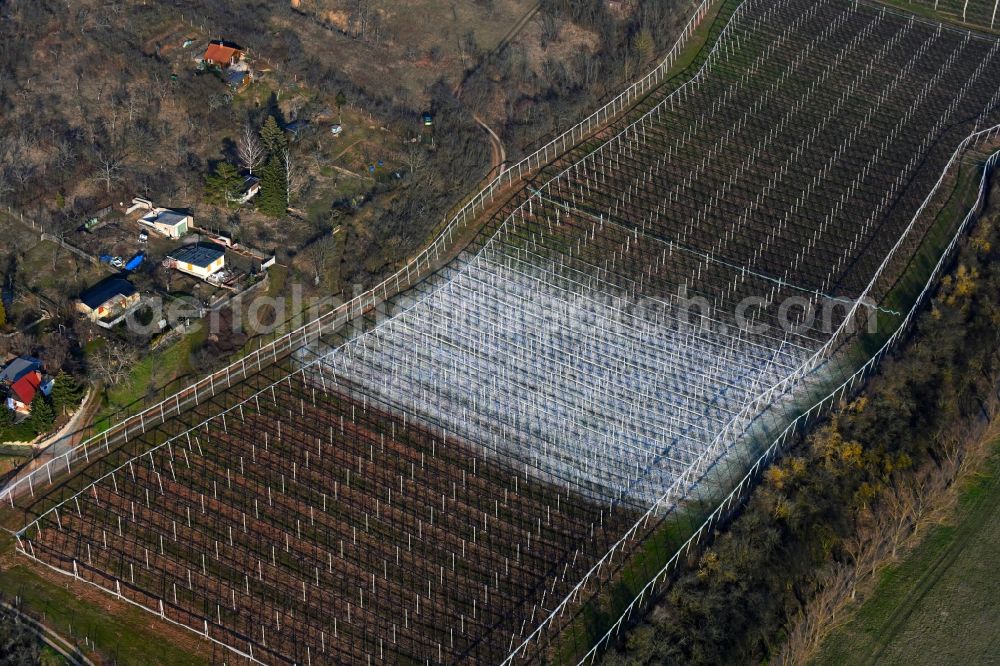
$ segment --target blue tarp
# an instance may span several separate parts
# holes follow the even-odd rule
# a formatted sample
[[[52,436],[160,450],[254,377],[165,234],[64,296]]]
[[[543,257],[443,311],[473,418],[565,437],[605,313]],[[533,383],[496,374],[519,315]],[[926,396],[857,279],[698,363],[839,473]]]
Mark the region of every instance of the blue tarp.
[[[124,266],[124,270],[131,271],[141,265],[145,257],[144,253],[140,252],[130,259]]]

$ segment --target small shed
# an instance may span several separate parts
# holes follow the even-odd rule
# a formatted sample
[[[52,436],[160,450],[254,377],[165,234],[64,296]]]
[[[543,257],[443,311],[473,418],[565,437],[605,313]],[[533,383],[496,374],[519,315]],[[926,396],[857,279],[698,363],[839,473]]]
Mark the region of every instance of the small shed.
[[[297,119],[287,123],[284,127],[285,131],[289,132],[293,137],[297,138],[309,127],[310,123],[308,119]]]
[[[187,234],[193,224],[193,218],[189,213],[163,208],[155,208],[139,219],[139,223],[149,227],[161,235],[170,238],[178,239]]]
[[[40,360],[29,356],[18,356],[6,364],[0,371],[0,385],[10,385],[26,374],[35,371],[40,371],[42,365]]]
[[[231,68],[226,70],[225,75],[226,83],[234,90],[239,91],[246,87],[251,82],[251,72],[248,70],[243,70]]]
[[[11,384],[7,401],[7,407],[12,410],[19,413],[28,414],[31,412],[31,403],[41,387],[42,381],[42,374],[38,371],[33,371],[23,376],[12,384]]]
[[[248,202],[260,192],[260,179],[254,176],[247,176],[244,181],[238,199],[239,203],[244,204]]]
[[[7,391],[6,405],[8,409],[23,414],[29,414],[31,403],[44,382],[41,370],[41,362],[37,359],[25,356],[20,356],[9,362],[0,372],[0,383]]]

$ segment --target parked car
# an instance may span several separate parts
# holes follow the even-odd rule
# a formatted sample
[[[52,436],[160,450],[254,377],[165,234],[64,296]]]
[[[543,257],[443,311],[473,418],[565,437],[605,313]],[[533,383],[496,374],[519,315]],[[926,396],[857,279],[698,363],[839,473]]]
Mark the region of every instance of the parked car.
[[[334,124],[330,129],[331,133],[335,136],[339,136],[343,131],[343,127],[339,124]]]

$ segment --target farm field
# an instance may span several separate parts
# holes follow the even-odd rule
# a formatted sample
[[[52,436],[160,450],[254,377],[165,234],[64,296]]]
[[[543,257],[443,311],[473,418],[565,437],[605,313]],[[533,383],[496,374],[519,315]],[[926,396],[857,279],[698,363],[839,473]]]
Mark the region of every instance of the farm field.
[[[814,664],[889,664],[992,663],[1000,653],[996,619],[1000,613],[1000,589],[993,565],[1000,541],[1000,450],[997,446],[985,469],[964,490],[954,520],[947,524],[933,528],[920,545],[901,562],[888,568],[881,576],[878,586],[849,622],[835,631],[825,642]]]
[[[690,81],[654,91],[623,119],[546,167],[509,199],[459,257],[379,311],[264,369],[101,457],[77,462],[74,477],[22,499],[19,547],[31,557],[123,597],[242,656],[272,663],[492,663],[545,660],[550,641],[666,520],[724,488],[747,464],[740,443],[766,419],[780,422],[794,395],[813,389],[856,338],[844,331],[862,299],[881,302],[934,221],[920,214],[954,151],[971,132],[1000,123],[1000,41],[918,21],[856,2],[725,2],[713,48]],[[740,306],[753,301],[749,327]]]
[[[811,304],[851,303],[860,296],[881,296],[868,285],[929,191],[950,149],[964,134],[956,125],[951,139],[919,135],[945,125],[915,112],[922,104],[956,106],[953,97],[924,94],[894,110],[887,108],[893,94],[905,95],[907,77],[923,78],[905,40],[911,37],[928,45],[917,50],[935,60],[949,49],[930,50],[933,32],[921,35],[922,26],[862,9],[853,28],[838,5],[821,5],[797,17],[795,27],[830,26],[802,45],[809,53],[844,27],[848,45],[867,58],[863,40],[871,37],[880,45],[869,65],[846,66],[843,80],[832,78],[849,57],[843,52],[830,63],[793,60],[790,69],[768,66],[775,83],[755,82],[769,92],[757,101],[742,72],[756,69],[777,46],[751,47],[755,33],[742,42],[755,56],[737,63],[715,52],[700,76],[638,118],[625,121],[620,134],[570,154],[514,200],[461,259],[417,289],[397,316],[321,358],[333,374],[367,386],[401,409],[425,414],[478,440],[502,422],[505,453],[589,492],[627,502],[653,501],[703,455],[708,440],[745,417],[731,406],[747,403],[753,391],[779,385],[803,363],[814,363],[832,348],[829,332],[806,326],[789,331],[778,325],[779,303],[793,296],[812,298]],[[731,318],[737,302],[762,295],[758,331],[745,335]],[[709,312],[699,331],[683,320],[681,293],[705,299]],[[768,147],[788,157],[772,162],[775,173],[749,167]],[[889,74],[873,65],[896,52],[902,60],[880,84],[865,79]],[[810,152],[825,140],[834,157],[810,170]],[[878,91],[870,110],[852,109],[858,89]],[[921,167],[905,146],[912,142],[936,151]],[[930,81],[938,81],[961,60],[953,50]],[[643,448],[644,436],[671,444],[661,449]],[[642,422],[633,428],[615,426],[625,414]],[[987,70],[971,60],[969,73],[976,79]],[[787,106],[796,89],[807,101]],[[749,156],[731,165],[728,151]],[[817,76],[833,91],[807,83]],[[788,28],[774,43],[785,43],[793,32]],[[574,422],[567,414],[587,413],[587,418]],[[637,349],[643,361],[632,369]],[[993,90],[982,89],[983,105]]]
[[[0,558],[0,586],[6,599],[16,597],[50,628],[74,641],[83,654],[89,654],[93,646],[99,645],[104,653],[124,664],[141,664],[169,666],[205,666],[219,661],[219,654],[213,655],[212,649],[187,632],[153,623],[147,613],[124,602],[114,600],[83,583],[67,583],[51,571],[38,571],[15,558]]]
[[[980,30],[995,31],[1000,27],[1000,14],[997,3],[993,0],[882,0],[887,4],[931,18],[935,18],[975,28]]]
[[[545,577],[557,568],[572,582],[574,572],[587,569],[630,515],[618,509],[612,516],[600,506],[525,476],[521,469],[497,464],[448,434],[394,418],[370,404],[295,379],[272,385],[242,385],[232,390],[250,401],[233,413],[221,432],[196,430],[188,445],[156,447],[149,455],[101,478],[128,494],[82,494],[73,498],[73,514],[60,512],[60,529],[41,532],[29,548],[59,568],[71,567],[79,578],[108,586],[126,569],[129,573],[124,596],[155,609],[153,590],[168,593],[159,613],[181,624],[200,630],[200,616],[222,592],[232,603],[218,606],[208,636],[270,662],[295,654],[298,661],[329,655],[348,661],[360,660],[388,634],[396,638],[382,649],[401,658],[468,658],[479,661],[504,647],[489,644],[490,627],[507,626],[568,583],[549,586]],[[109,515],[149,526],[145,533],[108,532],[103,526]],[[153,505],[142,488],[163,482],[165,494]],[[210,415],[216,404],[206,404],[189,415],[194,423]],[[460,631],[445,621],[456,606],[462,607]],[[354,574],[368,571],[364,587],[356,587]],[[242,573],[249,562],[257,567],[254,579]],[[402,609],[400,624],[391,622]]]

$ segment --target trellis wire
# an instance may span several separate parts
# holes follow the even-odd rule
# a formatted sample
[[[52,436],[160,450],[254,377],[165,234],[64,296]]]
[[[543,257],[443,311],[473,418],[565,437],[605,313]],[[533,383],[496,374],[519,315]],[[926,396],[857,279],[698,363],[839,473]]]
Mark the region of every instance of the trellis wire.
[[[568,190],[557,190],[562,180],[553,179],[538,192],[532,194],[527,201],[519,203],[515,210],[520,210],[519,216],[516,220],[513,215],[506,216],[497,235],[490,237],[507,238],[517,241],[503,254],[496,254],[503,260],[496,264],[496,268],[489,269],[496,275],[502,275],[502,271],[516,268],[520,271],[525,271],[531,262],[537,262],[537,256],[529,260],[529,249],[533,252],[545,252],[544,248],[540,251],[537,244],[523,248],[518,244],[522,241],[528,242],[539,228],[540,230],[544,223],[543,217],[554,215],[559,224],[560,204],[553,208],[551,202],[561,198],[565,203],[568,196],[567,191],[572,193],[572,187]],[[721,458],[727,448],[731,446],[750,426],[754,419],[754,414],[760,411],[755,403],[751,401],[752,397],[757,394],[757,386],[760,382],[762,375],[758,375],[754,381],[755,385],[752,391],[747,392],[747,400],[741,413],[747,415],[741,418],[739,414],[733,416],[729,423],[732,425],[724,429],[720,436],[715,438],[711,446],[702,451],[700,460],[704,463],[697,462],[679,475],[671,487],[675,489],[680,489],[694,483],[704,475],[712,460]],[[596,168],[599,159],[602,170],[608,161],[614,168],[621,168],[622,156],[629,156],[639,141],[639,136],[645,141],[647,132],[655,134],[656,128],[652,123],[647,123],[645,119],[650,117],[647,112],[639,122],[630,124],[626,130],[619,133],[612,141],[605,143],[589,162],[583,162],[584,165],[590,165]],[[596,569],[599,575],[602,567],[611,562],[618,552],[624,551],[625,541],[640,534],[640,527],[633,526],[611,549],[590,571],[578,585],[572,588],[570,594],[566,596],[562,606],[564,610],[568,604],[567,600],[575,600],[585,584],[591,579],[591,575]],[[938,191],[944,177],[943,171],[931,192],[917,210],[917,214],[913,216],[886,256],[882,258],[875,272],[876,276],[881,275],[887,270],[889,259],[899,253],[903,240],[911,236],[915,227],[916,218],[924,211],[934,193]],[[544,276],[545,280],[558,280],[560,284],[574,289],[583,290],[592,284],[591,278],[567,272],[571,270],[562,263],[554,263]],[[211,401],[205,404],[204,408],[210,410],[206,419],[195,426],[192,430],[196,430],[203,425],[207,427],[210,422],[216,428],[226,429],[226,415],[232,415],[242,421],[243,416],[242,407],[255,397],[251,396],[234,407],[229,407],[217,412]],[[615,247],[615,243],[621,243],[622,248],[628,248],[632,242],[639,243],[638,229],[634,229],[634,242],[631,229],[627,230],[614,229],[609,226],[604,232],[607,236],[602,235],[601,241],[610,243],[609,247]],[[990,134],[995,135],[997,128],[992,126],[990,129],[975,133],[965,139],[947,162],[945,172],[954,165],[958,151],[966,147],[971,139],[979,140]],[[620,183],[612,182],[612,189],[615,193],[615,201],[611,206],[617,206],[623,203],[631,203],[632,192],[634,188],[638,196],[638,189],[631,186],[623,190]],[[568,207],[561,209],[566,211],[566,217],[577,217],[577,229],[586,229],[585,224],[598,224],[598,220],[589,220],[581,211],[572,211]],[[552,615],[539,628],[534,631],[522,645],[512,652],[511,656],[522,654],[526,651],[528,642],[540,635],[541,630],[549,625]],[[313,361],[307,363],[295,376],[306,376],[305,370],[317,368],[329,359],[324,355]],[[599,271],[600,279],[613,281],[618,278],[627,279],[628,275],[620,276],[613,272],[608,272],[607,264]],[[928,132],[920,149],[925,149],[929,137],[936,136],[936,132],[942,121],[940,117],[936,124]],[[378,327],[373,331],[389,332],[392,326],[400,326],[392,320]],[[833,336],[823,346],[829,346],[831,341],[845,329],[845,323],[849,318],[845,318],[837,329],[838,333]],[[58,506],[45,514],[53,516],[48,520],[59,523]],[[161,450],[164,445],[169,446],[169,441],[176,441],[178,435],[151,449],[147,453]],[[648,511],[641,520],[643,530],[650,518],[655,518],[656,514]],[[115,484],[114,472],[125,468],[124,464],[98,481],[110,478],[110,483]],[[375,340],[375,336],[365,336],[361,338],[361,346],[368,344],[370,340]],[[728,57],[728,41],[723,46],[727,49],[725,53],[717,52],[714,58]],[[871,279],[865,287],[864,293],[869,293],[874,285],[875,279]],[[601,171],[601,178],[614,178],[616,173]],[[860,297],[853,299],[852,315],[857,310]],[[490,449],[490,442],[479,442],[485,452]],[[324,374],[319,374],[317,379],[314,375],[309,381],[323,381]],[[703,256],[697,260],[703,263],[712,260],[710,256]],[[727,441],[720,437],[727,429],[731,436]],[[454,269],[450,268],[443,277],[449,279]],[[225,387],[232,383],[232,377],[227,374]],[[671,501],[657,502],[661,507],[670,505]],[[775,396],[780,393],[772,393],[770,403],[776,402]],[[572,168],[562,170],[560,174],[570,174]],[[539,217],[534,214],[532,207],[538,208],[540,212]],[[938,79],[946,70],[939,66]],[[605,221],[602,215],[599,219],[603,231]],[[264,394],[269,388],[266,387],[254,395]],[[626,172],[618,177],[624,176],[631,179],[630,172]],[[284,382],[282,378],[270,387],[273,387]],[[777,340],[775,344],[783,345],[786,340]],[[428,288],[437,289],[440,285],[431,284]],[[574,261],[580,261],[579,256],[571,255]],[[562,224],[570,224],[570,220],[563,220]],[[573,281],[572,276],[577,276],[579,281]],[[909,164],[904,168],[903,173],[910,168]],[[29,539],[27,548],[31,549],[31,543]],[[339,373],[343,375],[344,369],[340,368]],[[634,291],[628,293],[635,293],[635,287],[629,287]],[[339,372],[334,372],[332,376],[336,377]],[[362,399],[369,399],[364,393]],[[953,101],[949,109],[956,105]],[[580,188],[585,185],[581,180]],[[687,88],[681,94],[687,94]],[[951,58],[952,63],[957,55]],[[218,383],[223,384],[221,378]],[[919,154],[919,149],[914,154]],[[955,241],[953,237],[952,247]],[[22,550],[25,544],[21,544]],[[618,191],[613,189],[619,187]],[[524,630],[522,626],[522,636]]]
[[[725,0],[702,0],[663,60],[645,76],[585,119],[496,176],[452,217],[434,241],[401,269],[364,293],[258,349],[239,360],[175,393],[171,396],[113,425],[103,432],[92,435],[66,452],[46,461],[32,471],[0,489],[0,502],[7,500],[12,506],[16,496],[27,490],[33,496],[36,477],[49,479],[72,470],[72,461],[109,451],[112,444],[144,432],[152,423],[161,423],[170,415],[180,414],[184,408],[215,392],[215,382],[225,380],[227,384],[261,368],[266,363],[321,337],[325,331],[338,329],[348,321],[415,283],[452,245],[459,232],[479,215],[504,191],[616,117],[662,81],[711,8]]]
[[[748,492],[761,471],[775,458],[794,434],[837,404],[876,369],[881,361],[906,333],[931,290],[935,288],[938,276],[951,257],[958,241],[968,226],[981,212],[988,191],[989,177],[1000,155],[998,151],[992,153],[985,163],[975,204],[962,221],[902,323],[890,337],[862,367],[807,411],[794,419],[759,457],[737,486],[722,501],[652,579],[645,585],[612,626],[577,663],[582,664],[588,660],[592,663],[611,638],[619,633],[635,611],[641,607],[647,596],[651,598],[660,584],[665,583],[668,576],[679,565],[682,554],[688,553],[735,502]],[[970,138],[976,140],[995,138],[1000,126],[996,126]],[[506,664],[516,657],[516,653],[507,658]]]

